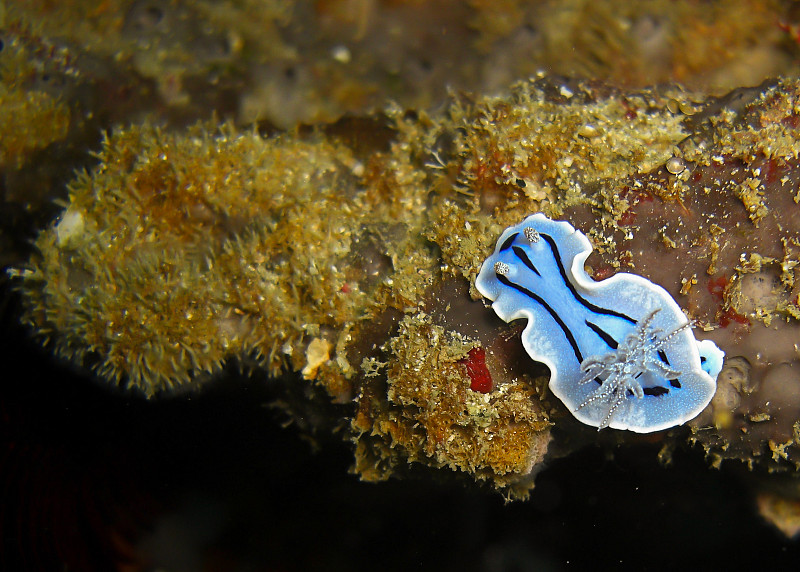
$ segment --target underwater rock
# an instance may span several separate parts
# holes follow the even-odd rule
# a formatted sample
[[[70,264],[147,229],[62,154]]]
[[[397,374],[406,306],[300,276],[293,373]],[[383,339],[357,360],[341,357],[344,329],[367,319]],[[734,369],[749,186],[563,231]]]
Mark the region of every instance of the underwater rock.
[[[767,486],[762,485],[756,496],[756,502],[757,510],[764,520],[773,526],[785,536],[790,539],[797,539],[800,534],[800,502],[798,492],[798,483],[796,479],[789,483],[781,482]]]
[[[74,179],[62,218],[40,234],[31,263],[15,271],[27,305],[26,321],[62,356],[94,368],[101,379],[152,395],[195,388],[235,360],[273,376],[293,371],[298,383],[323,387],[331,404],[345,405],[356,452],[356,472],[371,481],[404,471],[407,463],[462,471],[515,497],[524,497],[557,438],[561,452],[590,435],[546,389],[548,371],[521,351],[518,324],[503,324],[479,299],[473,282],[502,229],[537,211],[568,222],[585,233],[595,248],[585,268],[596,281],[628,269],[664,287],[696,324],[695,336],[713,340],[727,355],[717,396],[692,424],[690,439],[702,443],[712,459],[733,458],[777,468],[796,468],[800,416],[798,384],[798,250],[800,246],[797,81],[774,81],[720,100],[672,87],[624,92],[606,85],[545,76],[515,85],[507,95],[488,97],[457,96],[436,115],[388,108],[384,116],[349,123],[349,128],[300,129],[266,139],[255,132],[204,124],[180,134],[140,125],[118,130],[106,139],[97,168]],[[666,442],[682,442],[690,431],[673,430],[663,436]]]
[[[99,6],[95,0],[29,0],[8,3],[2,12],[27,21],[45,37],[56,38],[121,68],[130,68],[152,83],[146,102],[153,117],[176,113],[200,119],[216,112],[244,123],[257,122],[291,129],[297,122],[314,123],[334,120],[346,113],[364,114],[392,100],[407,108],[427,108],[442,100],[449,88],[487,93],[500,91],[510,82],[539,72],[593,78],[630,88],[677,80],[692,88],[718,93],[774,75],[796,74],[797,43],[793,33],[797,17],[791,1],[734,0],[699,2],[688,0],[655,0],[643,3],[620,0],[547,0],[532,2],[453,1],[319,0],[231,0],[221,3],[214,0],[106,0]]]

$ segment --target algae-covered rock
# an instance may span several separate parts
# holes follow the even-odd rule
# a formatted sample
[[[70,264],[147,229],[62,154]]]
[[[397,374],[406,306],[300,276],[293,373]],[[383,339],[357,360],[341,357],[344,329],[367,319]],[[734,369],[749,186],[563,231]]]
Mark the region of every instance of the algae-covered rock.
[[[64,213],[37,240],[38,255],[16,273],[27,304],[26,320],[62,356],[93,367],[102,379],[151,395],[197,387],[231,360],[256,368],[265,377],[293,371],[297,383],[321,386],[332,403],[344,404],[356,450],[356,470],[367,479],[382,479],[409,463],[459,470],[516,496],[524,496],[561,427],[560,455],[589,435],[546,390],[546,371],[521,352],[517,325],[500,323],[478,298],[471,283],[502,229],[537,211],[569,221],[589,236],[597,252],[586,263],[596,280],[625,269],[663,285],[697,324],[698,337],[711,337],[727,354],[718,396],[692,425],[691,439],[703,443],[711,456],[795,469],[798,454],[798,351],[791,341],[798,333],[798,178],[796,109],[800,86],[794,81],[771,82],[718,99],[672,87],[624,92],[606,85],[545,76],[517,84],[505,95],[481,98],[456,95],[442,111],[428,114],[389,108],[384,115],[268,137],[227,125],[202,124],[180,134],[142,125],[114,131],[105,142],[97,168],[74,179]],[[669,442],[684,440],[687,432],[673,431],[663,437]]]

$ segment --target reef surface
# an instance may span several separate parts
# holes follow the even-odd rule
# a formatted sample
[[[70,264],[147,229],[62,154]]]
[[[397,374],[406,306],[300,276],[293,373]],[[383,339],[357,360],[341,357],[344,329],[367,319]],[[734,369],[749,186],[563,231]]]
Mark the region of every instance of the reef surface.
[[[102,380],[153,396],[198,388],[234,361],[265,381],[303,387],[305,399],[287,400],[282,406],[308,429],[337,423],[354,444],[356,473],[376,481],[418,465],[460,471],[515,498],[525,496],[544,462],[598,438],[596,431],[579,424],[547,390],[547,369],[527,359],[519,341],[519,326],[499,321],[474,290],[474,278],[502,229],[537,211],[570,222],[590,237],[596,252],[586,261],[590,275],[599,280],[619,271],[633,271],[665,287],[697,325],[697,337],[713,339],[727,354],[715,399],[688,427],[660,433],[663,460],[684,441],[701,443],[713,465],[730,458],[774,470],[796,472],[800,458],[800,381],[798,359],[798,252],[800,248],[798,141],[800,83],[777,79],[717,97],[673,86],[630,90],[543,74],[496,96],[453,95],[442,109],[429,113],[388,106],[383,113],[275,134],[206,122],[178,132],[143,124],[115,130],[104,140],[97,166],[77,176],[69,185],[69,198],[58,220],[40,234],[32,260],[12,271],[26,302],[25,320],[62,356],[93,369]],[[638,437],[605,430],[599,438],[622,442]]]

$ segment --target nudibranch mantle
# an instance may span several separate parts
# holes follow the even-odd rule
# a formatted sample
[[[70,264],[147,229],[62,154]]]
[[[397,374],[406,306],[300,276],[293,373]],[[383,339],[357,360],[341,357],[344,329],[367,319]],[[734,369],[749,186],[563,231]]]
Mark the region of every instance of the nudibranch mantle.
[[[492,301],[493,310],[506,322],[525,317],[528,322],[522,334],[522,344],[531,358],[547,365],[551,373],[549,388],[581,422],[601,429],[605,427],[647,433],[679,425],[695,417],[708,405],[716,390],[716,378],[722,367],[724,354],[712,341],[695,339],[689,322],[677,303],[665,289],[638,275],[621,272],[598,282],[585,272],[584,265],[593,248],[586,236],[565,221],[554,221],[539,213],[504,231],[498,241],[494,253],[483,263],[475,284],[481,294]]]

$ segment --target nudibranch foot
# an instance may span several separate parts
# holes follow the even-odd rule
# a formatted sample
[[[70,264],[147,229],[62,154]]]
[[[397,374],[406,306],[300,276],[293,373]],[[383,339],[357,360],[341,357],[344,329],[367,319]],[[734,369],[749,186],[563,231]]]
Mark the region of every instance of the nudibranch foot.
[[[642,433],[656,431],[679,425],[695,417],[707,406],[716,390],[716,378],[721,369],[724,354],[712,341],[696,339],[682,310],[666,290],[643,277],[622,272],[600,281],[592,280],[583,266],[593,248],[586,236],[565,221],[554,221],[541,214],[535,214],[502,233],[492,254],[483,264],[475,283],[477,290],[493,301],[492,307],[500,318],[506,321],[522,318],[528,320],[522,335],[523,346],[531,358],[548,366],[551,373],[549,388],[581,422],[600,428],[625,429]]]

